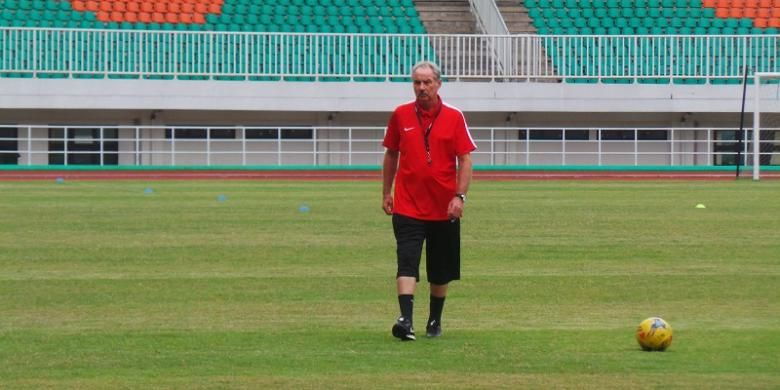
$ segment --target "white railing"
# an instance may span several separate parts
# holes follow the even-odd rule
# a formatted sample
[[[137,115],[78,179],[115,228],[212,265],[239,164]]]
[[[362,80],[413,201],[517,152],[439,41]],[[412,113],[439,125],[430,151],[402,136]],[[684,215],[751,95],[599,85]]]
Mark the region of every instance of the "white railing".
[[[0,161],[8,164],[31,165],[85,165],[178,166],[197,165],[214,166],[297,165],[330,166],[379,166],[385,149],[380,145],[385,131],[383,127],[259,127],[68,126],[26,125],[22,126],[0,126],[6,137],[0,138]],[[477,127],[470,130],[479,149],[473,155],[476,164],[486,166],[579,166],[695,166],[732,165],[737,161],[738,131],[733,128],[557,128]],[[766,128],[761,130],[760,156],[762,165],[780,164],[780,128]],[[744,130],[740,154],[744,163],[750,166],[754,160],[750,131]],[[8,137],[9,129],[15,130],[16,137]]]
[[[597,82],[639,82],[668,83],[739,82],[746,66],[751,72],[780,72],[778,35],[644,35],[640,36],[492,35],[336,34],[110,30],[0,27],[0,76],[9,77],[154,78],[268,80],[333,80],[382,81],[407,78],[414,63],[424,59],[439,62],[447,79]]]
[[[491,35],[509,35],[510,32],[495,2],[496,1],[474,0],[469,0],[470,7],[477,20],[477,22],[483,33]]]
[[[496,1],[474,0],[469,0],[470,7],[477,21],[478,26],[483,33],[490,35],[505,36],[510,35],[510,32],[495,2]],[[509,63],[502,62],[514,57],[509,55],[507,47],[501,45],[493,48],[491,55],[497,59],[497,65],[501,68],[503,73],[513,73],[513,70],[503,70],[510,66],[514,66],[516,61]],[[504,42],[496,42],[500,44]]]

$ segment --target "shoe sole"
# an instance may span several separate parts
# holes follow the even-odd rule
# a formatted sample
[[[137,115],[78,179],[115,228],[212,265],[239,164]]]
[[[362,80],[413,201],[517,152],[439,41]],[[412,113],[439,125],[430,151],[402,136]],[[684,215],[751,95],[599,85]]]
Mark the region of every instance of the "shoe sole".
[[[402,341],[415,341],[416,339],[415,335],[413,334],[407,333],[406,329],[401,326],[397,324],[395,324],[392,329],[392,333],[394,337],[398,338]]]

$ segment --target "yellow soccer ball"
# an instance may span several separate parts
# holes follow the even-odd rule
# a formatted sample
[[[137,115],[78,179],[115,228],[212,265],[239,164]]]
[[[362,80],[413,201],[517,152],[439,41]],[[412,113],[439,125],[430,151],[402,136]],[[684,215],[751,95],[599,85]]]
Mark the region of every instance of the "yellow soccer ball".
[[[636,339],[644,351],[664,351],[671,345],[673,337],[673,331],[671,325],[661,318],[659,317],[651,317],[642,321],[639,325],[636,332]]]

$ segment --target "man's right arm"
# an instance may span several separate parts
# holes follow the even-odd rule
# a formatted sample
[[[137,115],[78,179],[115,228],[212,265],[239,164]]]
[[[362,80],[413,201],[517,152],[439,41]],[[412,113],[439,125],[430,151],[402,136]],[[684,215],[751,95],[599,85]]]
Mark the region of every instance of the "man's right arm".
[[[399,152],[394,150],[387,149],[384,157],[382,174],[383,178],[382,195],[383,195],[382,208],[387,215],[391,215],[393,211],[393,199],[392,188],[398,165]]]

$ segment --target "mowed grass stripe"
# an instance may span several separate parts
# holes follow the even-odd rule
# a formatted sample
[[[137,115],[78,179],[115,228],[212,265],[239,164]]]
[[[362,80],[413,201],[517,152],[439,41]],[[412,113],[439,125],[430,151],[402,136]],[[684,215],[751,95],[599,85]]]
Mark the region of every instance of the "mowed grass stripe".
[[[676,373],[768,373],[777,366],[777,361],[756,358],[775,351],[769,342],[779,336],[777,330],[765,330],[748,333],[741,331],[722,331],[723,340],[717,346],[706,340],[707,331],[689,329],[680,333],[680,346],[663,353],[639,353],[633,346],[633,332],[588,330],[456,331],[441,339],[421,339],[416,343],[393,343],[392,335],[366,330],[309,330],[258,332],[106,333],[98,332],[80,335],[6,334],[6,352],[32,353],[28,359],[20,359],[3,366],[4,378],[23,377],[36,373],[42,377],[73,377],[73,370],[102,376],[140,374],[158,368],[168,375],[207,376],[225,374],[246,375],[254,371],[258,374],[304,375],[317,372],[368,373],[396,372],[400,370],[440,372],[507,373]],[[431,359],[430,353],[436,354],[437,359]],[[691,355],[701,358],[692,361]]]
[[[0,330],[47,329],[73,332],[85,330],[204,329],[259,330],[263,329],[334,328],[361,326],[384,328],[389,314],[396,310],[393,300],[388,298],[388,282],[385,278],[337,277],[286,278],[256,278],[14,281],[0,284],[0,294],[8,299],[3,309],[8,319]],[[624,329],[633,327],[634,319],[643,315],[662,315],[674,321],[676,330],[699,326],[712,326],[725,329],[780,328],[778,278],[774,276],[688,276],[673,275],[649,278],[614,276],[475,277],[460,283],[449,299],[448,326],[482,329]],[[418,298],[424,310],[427,299],[424,286]],[[723,307],[728,307],[729,322],[723,323]],[[476,312],[480,321],[469,324]]]

